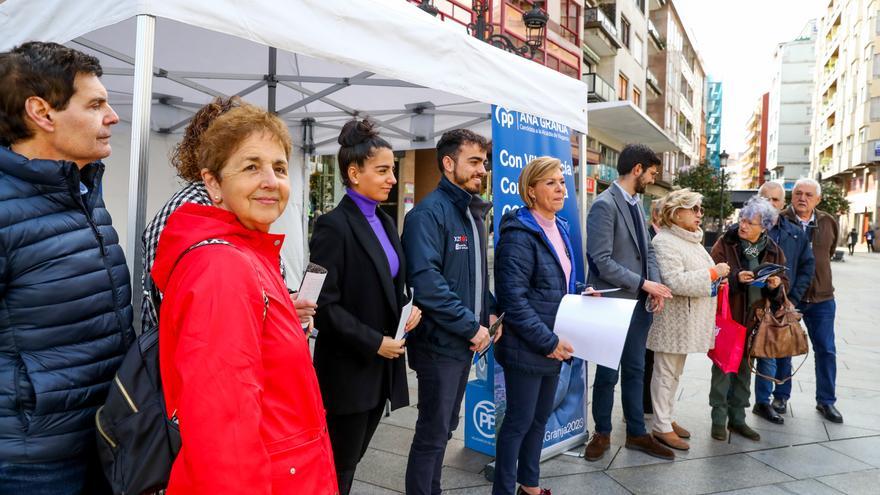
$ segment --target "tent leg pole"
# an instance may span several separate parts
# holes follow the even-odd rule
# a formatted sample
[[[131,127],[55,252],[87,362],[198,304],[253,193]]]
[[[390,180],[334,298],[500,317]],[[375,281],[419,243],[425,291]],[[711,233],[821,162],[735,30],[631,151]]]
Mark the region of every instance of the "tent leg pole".
[[[586,227],[586,220],[588,212],[587,205],[588,194],[586,188],[586,179],[588,174],[587,151],[587,134],[583,133],[579,133],[578,160],[578,207],[580,224],[583,229],[581,237],[581,252],[586,259],[586,245],[588,233]],[[587,263],[585,258],[582,262],[586,272]],[[586,282],[586,273],[585,275],[585,284]]]
[[[314,135],[314,119],[308,118],[302,120],[303,138],[303,193],[302,202],[303,206],[302,210],[303,250],[306,262],[305,266],[308,266],[308,261],[310,257],[309,250],[309,211],[311,207],[310,200],[310,169],[311,159],[314,155],[315,148]]]
[[[143,296],[141,285],[141,279],[143,275],[143,248],[141,242],[141,237],[145,224],[148,178],[151,104],[152,98],[152,82],[154,59],[155,17],[148,15],[138,15],[135,61],[130,155],[126,249],[127,260],[130,271],[134,313],[138,316]],[[135,317],[135,327],[140,334],[140,319]]]

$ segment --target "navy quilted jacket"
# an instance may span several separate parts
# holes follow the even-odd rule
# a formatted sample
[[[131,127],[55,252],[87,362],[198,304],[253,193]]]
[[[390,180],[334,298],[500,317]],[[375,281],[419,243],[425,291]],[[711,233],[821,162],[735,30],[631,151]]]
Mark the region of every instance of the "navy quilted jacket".
[[[133,338],[130,282],[124,256],[101,195],[102,163],[92,163],[79,170],[74,163],[46,160],[31,160],[0,146],[0,461],[23,463],[47,462],[76,456],[95,440],[95,410],[102,404],[122,356]],[[80,182],[90,190],[86,195],[80,193]]]
[[[504,332],[495,347],[496,360],[505,368],[517,369],[522,372],[543,375],[559,374],[560,362],[546,357],[555,350],[559,339],[553,332],[557,310],[564,295],[576,292],[576,277],[573,260],[570,282],[566,285],[564,272],[557,256],[571,256],[572,250],[568,234],[568,223],[557,216],[557,225],[567,247],[567,253],[556,253],[547,237],[530,212],[525,207],[506,213],[500,223],[500,237],[495,250],[495,283],[498,311],[505,314],[503,322]]]

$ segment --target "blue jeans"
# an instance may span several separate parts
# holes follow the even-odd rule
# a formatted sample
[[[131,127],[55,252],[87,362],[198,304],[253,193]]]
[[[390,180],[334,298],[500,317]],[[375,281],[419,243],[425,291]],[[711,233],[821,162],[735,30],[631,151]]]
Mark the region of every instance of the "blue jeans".
[[[645,310],[645,296],[638,299],[633,313],[621,356],[620,371],[598,365],[593,387],[592,408],[596,431],[603,434],[610,434],[612,427],[611,419],[614,400],[614,389],[620,375],[621,387],[621,397],[628,436],[641,436],[647,433],[644,421],[643,394],[646,340],[653,320],[653,315]]]
[[[541,452],[547,422],[553,409],[556,390],[559,380],[559,375],[544,376],[524,373],[508,368],[504,370],[507,404],[506,412],[497,437],[496,450],[496,466],[492,495],[513,495],[516,489],[516,482],[526,486],[534,487],[539,486],[539,468]]]
[[[816,381],[816,404],[834,404],[836,400],[835,390],[836,384],[836,351],[834,327],[834,323],[836,312],[836,301],[832,300],[809,304],[805,303],[800,304],[798,309],[802,312],[804,321],[806,325],[812,346],[815,361]]]
[[[755,375],[755,402],[759,404],[769,404],[771,392],[775,398],[789,400],[791,393],[791,379],[782,384],[775,385],[769,380],[760,377]],[[783,358],[760,358],[756,360],[756,368],[759,373],[781,380],[787,378],[791,375],[791,357]]]
[[[406,469],[405,480],[406,494],[411,495],[436,495],[441,493],[441,477],[442,465],[447,444],[458,425],[460,407],[465,390],[472,360],[460,361],[452,358],[414,347],[409,347],[407,353],[410,367],[416,371],[418,383],[418,417]]]
[[[112,491],[106,479],[94,446],[87,446],[84,452],[73,458],[43,463],[11,463],[0,460],[0,495],[112,495]]]

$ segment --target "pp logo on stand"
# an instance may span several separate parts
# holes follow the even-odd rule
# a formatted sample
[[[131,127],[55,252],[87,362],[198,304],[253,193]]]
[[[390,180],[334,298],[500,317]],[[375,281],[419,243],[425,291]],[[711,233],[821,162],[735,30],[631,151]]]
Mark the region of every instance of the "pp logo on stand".
[[[493,402],[486,400],[481,401],[474,407],[472,420],[477,432],[485,438],[493,439],[495,436],[495,406]]]
[[[506,110],[503,107],[497,106],[495,108],[495,119],[498,124],[502,127],[506,128],[510,128],[514,125],[515,119],[513,113]]]

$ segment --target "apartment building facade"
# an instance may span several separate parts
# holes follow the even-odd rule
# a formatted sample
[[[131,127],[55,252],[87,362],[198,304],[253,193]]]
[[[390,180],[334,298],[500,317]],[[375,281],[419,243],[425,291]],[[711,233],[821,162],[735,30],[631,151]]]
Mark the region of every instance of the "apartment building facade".
[[[814,115],[812,120],[811,163],[811,175],[817,179],[834,181],[844,189],[850,204],[850,213],[840,219],[841,230],[855,228],[861,233],[877,225],[880,208],[880,193],[877,186],[877,179],[880,172],[880,50],[880,24],[878,14],[880,3],[876,0],[830,0],[818,22],[816,44],[815,89],[813,96]]]
[[[735,180],[735,186],[740,189],[757,189],[764,182],[764,173],[767,169],[767,152],[769,105],[769,93],[764,93],[758,100],[746,126],[746,148],[740,159],[740,168],[738,176]]]
[[[647,108],[649,116],[669,134],[676,143],[677,150],[664,153],[661,184],[667,187],[671,186],[677,172],[699,164],[706,153],[707,139],[703,103],[706,77],[702,62],[672,1],[667,1],[649,13],[651,22],[664,48],[651,54],[648,68],[657,81],[660,90],[649,95]]]
[[[791,190],[795,181],[810,174],[810,160],[811,126],[813,115],[813,99],[815,72],[815,52],[816,20],[811,20],[796,39],[778,45],[774,55],[773,64],[774,69],[769,96],[767,123],[766,169],[769,173],[769,179],[783,185],[786,190]]]
[[[722,82],[707,78],[706,86],[705,111],[706,119],[705,123],[706,129],[706,163],[717,169],[720,168],[721,138],[721,130],[722,108],[723,89]]]

